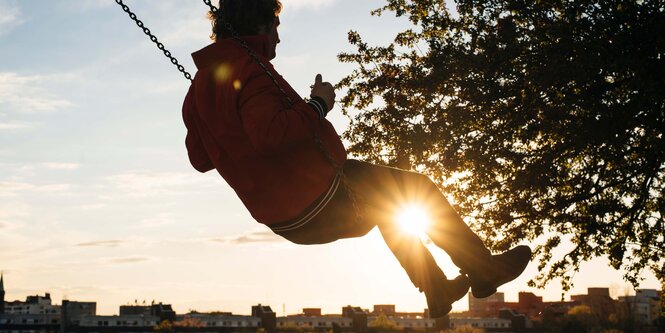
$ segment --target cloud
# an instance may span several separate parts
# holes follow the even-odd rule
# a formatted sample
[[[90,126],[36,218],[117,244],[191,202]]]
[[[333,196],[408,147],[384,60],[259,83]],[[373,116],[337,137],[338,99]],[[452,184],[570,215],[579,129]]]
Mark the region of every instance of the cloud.
[[[12,30],[20,25],[24,22],[20,8],[15,4],[17,3],[13,1],[8,3],[6,2],[0,2],[0,35],[8,33]]]
[[[150,258],[146,257],[131,256],[129,257],[111,258],[106,260],[107,263],[114,264],[128,264],[144,262],[152,260]]]
[[[27,191],[35,188],[35,186],[31,184],[19,182],[9,181],[0,181],[0,196],[6,196],[15,195],[16,192]]]
[[[44,169],[53,170],[71,171],[81,169],[81,165],[77,163],[57,162],[44,162],[40,163],[35,163],[24,165],[20,165],[15,169],[17,173],[35,175],[35,171],[42,172]]]
[[[13,181],[0,181],[0,197],[10,197],[17,196],[19,193],[24,192],[43,193],[48,194],[67,194],[72,188],[72,184],[58,184],[36,185],[28,183],[19,182]]]
[[[16,122],[3,122],[5,123],[0,122],[0,131],[5,130],[15,130],[28,129],[34,127],[34,125],[26,123]]]
[[[73,107],[73,103],[48,92],[48,91],[40,85],[47,81],[51,81],[62,82],[66,76],[57,75],[51,76],[43,76],[39,75],[29,76],[22,76],[15,73],[0,72],[0,106],[4,105],[18,112],[29,113],[54,112]]]
[[[42,163],[42,166],[49,169],[64,170],[75,170],[80,168],[80,164],[72,163],[62,163],[49,162],[45,163]]]
[[[132,171],[126,173],[107,177],[106,179],[111,185],[127,195],[131,197],[146,197],[170,195],[178,195],[185,194],[195,188],[199,189],[203,186],[215,186],[209,182],[196,174],[190,173],[162,172],[146,171]]]
[[[75,246],[80,247],[116,247],[124,243],[127,243],[127,241],[119,240],[108,240],[106,241],[96,241],[80,243],[75,245]]]
[[[285,240],[281,237],[277,235],[270,231],[257,231],[246,234],[237,236],[224,237],[214,238],[209,240],[217,243],[232,244],[244,244],[267,243],[273,243],[284,242]]]

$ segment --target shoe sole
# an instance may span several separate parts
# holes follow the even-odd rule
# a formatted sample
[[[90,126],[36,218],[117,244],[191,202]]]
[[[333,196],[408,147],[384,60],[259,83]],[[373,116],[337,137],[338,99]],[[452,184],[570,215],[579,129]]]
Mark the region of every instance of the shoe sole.
[[[528,249],[528,254],[529,260],[526,260],[522,266],[517,274],[513,276],[510,276],[502,280],[496,282],[496,285],[485,288],[472,288],[472,295],[476,298],[486,298],[492,295],[497,292],[497,288],[502,285],[513,280],[521,275],[522,273],[528,265],[529,261],[530,263],[531,252],[530,248],[526,246],[519,246],[514,249],[525,248],[525,255]]]
[[[448,303],[442,308],[437,309],[439,310],[434,310],[430,309],[429,318],[438,318],[443,317],[449,313],[452,309],[452,304],[460,299],[465,296],[470,286],[468,278],[464,278],[464,286],[459,290],[466,289],[464,292],[456,295],[451,295],[451,297],[444,302]],[[460,278],[458,277],[456,280]]]

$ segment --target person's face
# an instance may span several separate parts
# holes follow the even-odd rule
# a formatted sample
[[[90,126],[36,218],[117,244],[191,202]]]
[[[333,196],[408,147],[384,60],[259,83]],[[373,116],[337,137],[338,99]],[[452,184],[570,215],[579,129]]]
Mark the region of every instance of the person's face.
[[[272,60],[276,57],[276,47],[280,40],[278,30],[280,23],[278,15],[274,20],[271,26],[263,28],[261,34],[267,35],[271,48],[269,53],[268,58]]]

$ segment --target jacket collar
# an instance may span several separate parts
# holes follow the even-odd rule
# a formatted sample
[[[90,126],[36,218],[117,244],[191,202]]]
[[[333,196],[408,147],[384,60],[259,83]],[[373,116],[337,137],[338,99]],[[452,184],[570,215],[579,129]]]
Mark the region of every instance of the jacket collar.
[[[192,57],[197,68],[198,69],[206,68],[219,62],[223,56],[224,58],[233,57],[247,52],[240,46],[239,42],[231,38],[225,38],[207,46],[199,51],[192,53]],[[260,56],[267,57],[270,51],[270,47],[268,37],[265,35],[255,35],[239,37],[246,42],[249,47]]]

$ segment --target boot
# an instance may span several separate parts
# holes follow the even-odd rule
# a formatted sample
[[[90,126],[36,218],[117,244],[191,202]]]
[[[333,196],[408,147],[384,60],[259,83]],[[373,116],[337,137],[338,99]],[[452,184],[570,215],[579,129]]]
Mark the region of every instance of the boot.
[[[499,255],[492,255],[488,262],[482,265],[482,267],[477,266],[472,269],[462,272],[468,275],[473,296],[477,298],[485,298],[491,296],[496,292],[498,287],[517,278],[525,269],[531,258],[531,249],[527,246],[518,246]]]
[[[469,280],[465,275],[461,275],[452,280],[444,279],[426,289],[425,292],[430,318],[437,318],[442,317],[449,313],[452,309],[452,304],[466,295],[469,289]]]

